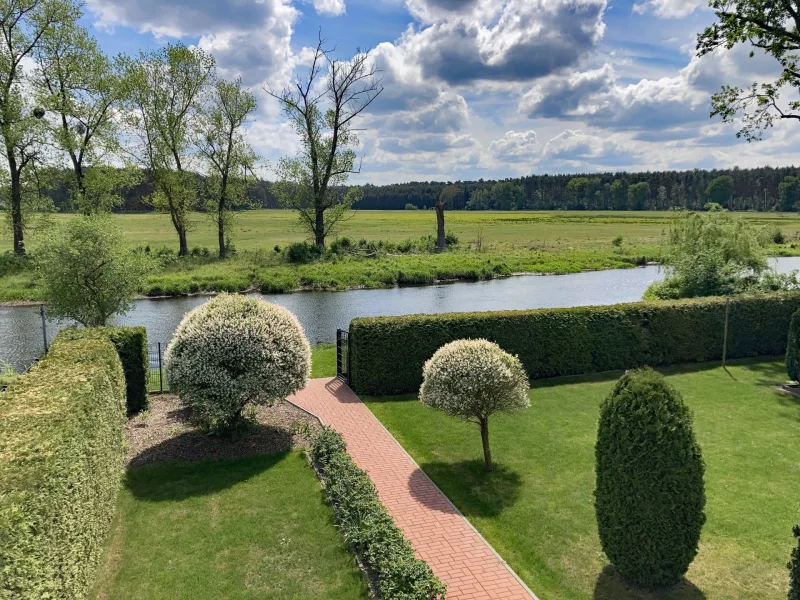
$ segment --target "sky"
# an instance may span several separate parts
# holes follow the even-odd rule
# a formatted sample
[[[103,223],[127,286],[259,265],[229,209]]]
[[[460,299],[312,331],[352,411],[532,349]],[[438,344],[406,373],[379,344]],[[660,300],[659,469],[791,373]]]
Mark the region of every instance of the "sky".
[[[358,123],[362,170],[351,182],[383,184],[410,181],[499,179],[530,174],[743,167],[792,165],[800,147],[800,123],[782,121],[757,144],[735,138],[737,127],[710,117],[710,98],[723,84],[742,85],[777,75],[777,61],[743,46],[697,59],[694,51],[697,34],[715,19],[703,0],[89,0],[83,20],[108,54],[132,54],[179,40],[214,54],[221,77],[240,77],[256,94],[260,105],[248,131],[248,139],[268,166],[297,151],[299,139],[264,88],[280,90],[306,69],[310,51],[321,33],[341,59],[368,48],[382,77],[384,90]]]

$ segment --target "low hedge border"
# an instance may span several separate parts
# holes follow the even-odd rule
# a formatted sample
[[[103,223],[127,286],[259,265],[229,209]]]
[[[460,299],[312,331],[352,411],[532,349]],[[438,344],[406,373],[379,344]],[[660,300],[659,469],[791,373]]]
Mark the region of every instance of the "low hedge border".
[[[94,339],[98,337],[105,337],[109,339],[116,349],[122,364],[125,375],[126,387],[127,410],[129,415],[137,414],[148,407],[149,401],[148,393],[149,363],[146,328],[142,327],[119,327],[108,326],[89,328],[69,328],[60,332],[56,339],[62,338],[71,339]]]
[[[326,497],[333,507],[335,520],[348,545],[356,554],[373,577],[377,594],[380,600],[444,600],[446,588],[440,580],[435,577],[427,563],[415,557],[413,549],[381,503],[373,484],[366,472],[356,466],[346,449],[346,445],[342,437],[331,428],[324,428],[311,442],[311,459],[317,467],[323,483]]]
[[[531,379],[627,369],[647,365],[654,366],[719,360],[722,355],[726,298],[707,298],[691,300],[635,303],[605,306],[520,311],[419,315],[354,319],[350,326],[350,385],[358,394],[391,395],[417,392],[422,381],[422,366],[440,347],[454,340],[483,338],[497,343],[506,351],[519,357]],[[730,299],[728,358],[782,354],[786,351],[787,335],[792,314],[800,308],[800,292],[765,296],[741,296]]]
[[[105,339],[70,340],[63,337],[56,340],[49,352],[30,372],[15,379],[0,396],[0,559],[0,597],[4,600],[70,600],[87,598],[96,575],[98,563],[113,516],[123,473],[125,414],[125,382],[121,364],[113,345]]]

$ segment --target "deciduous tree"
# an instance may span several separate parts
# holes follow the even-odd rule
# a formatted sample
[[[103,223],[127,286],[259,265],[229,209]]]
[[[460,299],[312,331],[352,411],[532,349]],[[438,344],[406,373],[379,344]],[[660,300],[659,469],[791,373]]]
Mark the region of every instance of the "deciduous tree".
[[[23,61],[30,59],[46,34],[55,28],[75,21],[81,15],[77,5],[69,0],[0,0],[0,136],[2,140],[2,149],[8,165],[8,206],[13,234],[13,248],[17,255],[25,255],[23,204],[26,172],[34,168],[41,155],[44,130],[41,119],[44,115],[43,109],[32,107],[30,95],[23,90],[30,78],[23,68]]]
[[[215,83],[212,99],[203,116],[198,146],[207,164],[208,186],[211,193],[206,206],[207,212],[218,227],[219,258],[226,258],[227,239],[233,216],[232,206],[247,203],[248,171],[252,176],[256,155],[244,137],[244,128],[257,106],[255,96],[243,87],[241,78],[231,82],[219,80]]]
[[[137,61],[128,61],[126,71],[128,98],[131,105],[127,120],[138,140],[131,153],[153,177],[155,188],[151,201],[157,209],[168,211],[179,240],[179,255],[188,255],[187,233],[191,227],[190,214],[197,205],[197,176],[191,171],[197,152],[195,144],[200,130],[202,109],[208,98],[209,86],[215,75],[215,60],[197,47],[188,47],[180,43],[141,53]]]
[[[301,149],[296,157],[281,159],[277,169],[277,181],[273,187],[273,191],[283,206],[298,211],[301,223],[314,239],[318,247],[324,247],[326,238],[341,220],[347,216],[360,195],[359,188],[344,189],[344,185],[351,174],[360,173],[360,164],[356,166],[356,155],[353,149],[358,143],[355,121],[373,102],[383,90],[378,71],[370,59],[369,51],[359,51],[349,60],[333,59],[333,51],[324,48],[325,40],[320,39],[314,53],[308,75],[278,94],[267,87],[267,93],[276,98],[301,139]]]
[[[772,127],[776,120],[800,120],[800,102],[795,97],[800,85],[800,4],[795,0],[710,0],[710,6],[715,12],[717,21],[707,28],[698,36],[697,47],[698,56],[709,54],[720,48],[731,49],[740,44],[746,44],[752,47],[751,58],[757,50],[772,56],[777,62],[781,70],[780,76],[772,82],[755,82],[747,88],[726,85],[712,97],[713,116],[718,115],[726,122],[734,122],[735,118],[742,117],[742,127],[736,135],[751,141],[760,140],[765,129]]]

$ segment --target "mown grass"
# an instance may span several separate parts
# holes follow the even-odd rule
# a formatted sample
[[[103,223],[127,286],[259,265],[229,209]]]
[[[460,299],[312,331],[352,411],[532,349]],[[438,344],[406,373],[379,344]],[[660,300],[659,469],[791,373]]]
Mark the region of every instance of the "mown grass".
[[[628,588],[609,567],[598,540],[593,504],[594,476],[594,449],[599,405],[609,392],[619,374],[580,377],[537,382],[530,393],[532,407],[522,415],[496,417],[490,426],[492,450],[499,468],[488,476],[482,469],[480,436],[474,427],[422,406],[415,398],[366,399],[368,406],[436,483],[540,597],[567,600],[645,600],[785,599],[788,587],[787,563],[793,543],[792,526],[800,521],[800,447],[797,443],[800,402],[775,390],[775,385],[787,379],[783,362],[737,361],[727,372],[717,364],[669,368],[664,371],[694,412],[694,426],[706,463],[707,518],[698,555],[681,586],[655,594]]]
[[[240,214],[233,229],[238,254],[223,262],[214,258],[215,232],[201,215],[195,215],[196,227],[189,235],[189,245],[209,248],[210,257],[197,256],[168,262],[149,278],[141,293],[151,296],[172,296],[203,292],[256,290],[271,294],[302,289],[330,290],[428,284],[449,279],[478,280],[525,272],[560,274],[631,266],[660,258],[660,248],[676,213],[637,212],[450,212],[447,217],[447,228],[459,238],[459,246],[442,254],[381,254],[377,259],[354,256],[333,257],[305,265],[290,265],[276,248],[308,237],[297,227],[297,219],[293,212],[278,210],[258,210]],[[355,239],[400,241],[435,234],[435,217],[431,211],[360,211],[342,225],[341,234]],[[176,248],[174,234],[166,214],[115,215],[132,245]],[[800,244],[794,243],[800,233],[800,217],[766,213],[748,213],[744,216],[759,226],[780,227],[789,242],[771,249],[772,254],[791,255],[800,254]],[[31,268],[0,273],[0,301],[37,300],[41,297]],[[26,243],[33,253],[40,242],[34,230]],[[611,244],[616,236],[624,238],[620,249]],[[8,247],[7,235],[0,240],[0,251]],[[57,215],[55,219],[69,219],[71,215]]]
[[[119,499],[117,516],[95,591],[94,599],[159,600],[241,600],[269,598],[275,600],[351,600],[368,598],[366,582],[332,521],[331,509],[324,502],[317,479],[301,451],[228,461],[195,463],[176,463],[130,470]]]

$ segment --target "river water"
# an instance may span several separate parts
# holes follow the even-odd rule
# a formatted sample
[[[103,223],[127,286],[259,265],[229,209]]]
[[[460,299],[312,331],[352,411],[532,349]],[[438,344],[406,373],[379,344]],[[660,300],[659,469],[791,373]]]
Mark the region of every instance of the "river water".
[[[383,316],[411,314],[502,310],[599,305],[638,301],[647,287],[654,281],[663,278],[663,272],[656,265],[640,268],[600,271],[566,275],[520,276],[482,282],[452,283],[431,286],[333,292],[305,292],[277,295],[257,295],[267,300],[282,305],[296,314],[313,344],[334,341],[337,327],[346,329],[353,318],[363,316]],[[18,369],[24,368],[43,352],[43,339],[39,308],[34,306],[0,307],[0,360]],[[114,319],[113,323],[121,325],[145,325],[150,343],[167,343],[186,312],[209,299],[198,297],[138,300],[130,314]],[[800,268],[800,257],[773,259],[777,271],[788,272]],[[69,324],[49,321],[47,325],[48,337],[51,341],[56,332]]]

